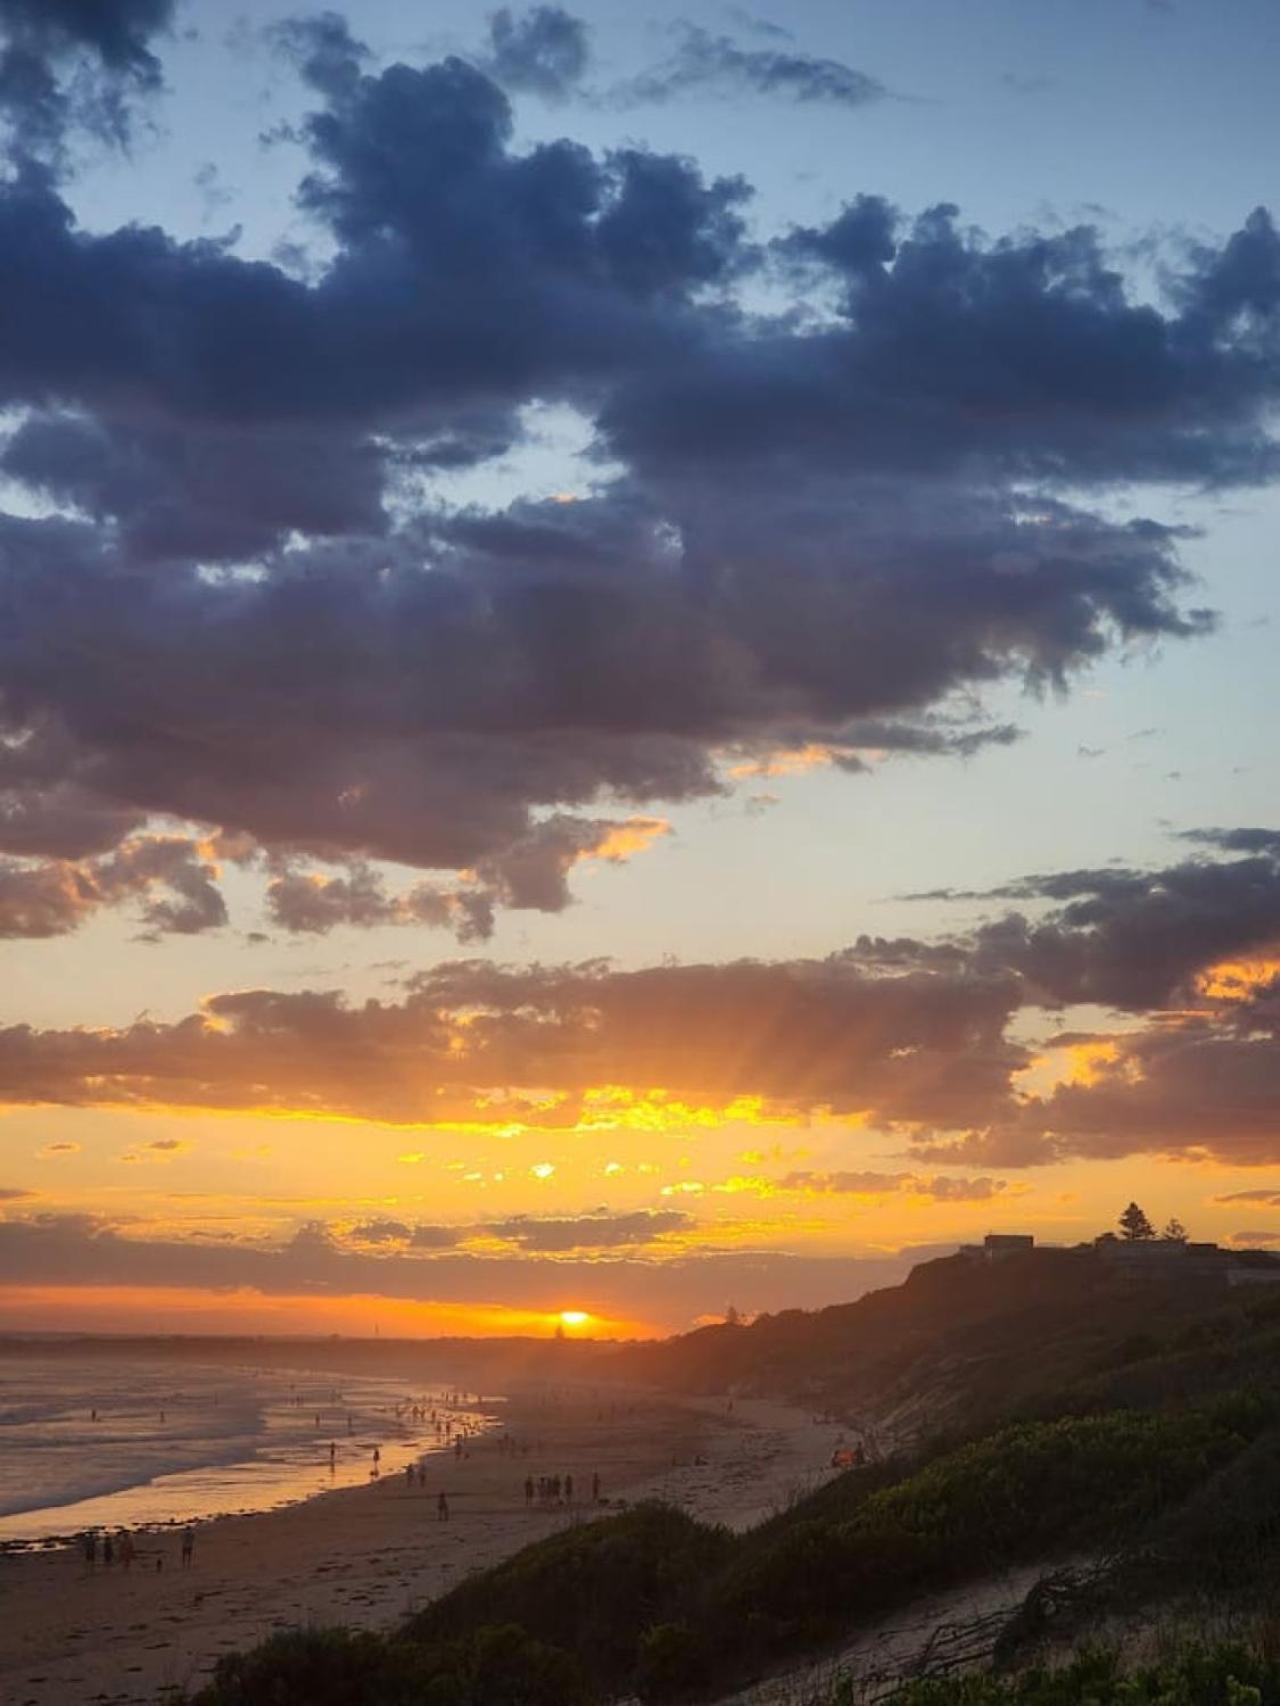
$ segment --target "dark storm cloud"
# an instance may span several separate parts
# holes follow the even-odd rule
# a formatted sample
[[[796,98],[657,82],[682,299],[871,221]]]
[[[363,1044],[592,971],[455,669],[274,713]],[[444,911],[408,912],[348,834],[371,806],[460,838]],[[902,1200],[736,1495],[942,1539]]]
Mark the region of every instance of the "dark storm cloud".
[[[837,60],[807,54],[790,47],[748,48],[724,34],[713,34],[700,26],[681,24],[676,50],[657,66],[616,86],[610,93],[611,100],[622,105],[660,104],[685,94],[756,94],[781,97],[803,103],[826,103],[857,109],[884,98],[887,92],[880,80]]]
[[[401,1122],[573,1125],[590,1090],[601,1085],[654,1086],[681,1104],[720,1107],[753,1095],[784,1119],[803,1119],[821,1108],[947,1126],[1008,1111],[1007,1075],[1027,1058],[1003,1033],[1017,995],[1012,981],[918,973],[867,975],[851,955],[828,960],[651,968],[627,973],[596,964],[518,972],[481,961],[446,964],[416,979],[402,1002],[348,1005],[337,994],[247,991],[211,997],[200,1012],[170,1025],[142,1021],[121,1030],[39,1031],[18,1025],[0,1032],[0,1084],[9,1102],[295,1109]]]
[[[0,0],[0,112],[12,128],[11,147],[17,156],[41,156],[60,165],[71,128],[80,127],[118,143],[127,142],[132,118],[131,97],[159,89],[162,69],[150,43],[171,26],[176,0]]]
[[[384,529],[383,493],[387,476],[382,451],[326,429],[198,425],[176,431],[171,424],[106,426],[92,417],[53,412],[31,414],[10,438],[0,458],[2,471],[56,502],[76,507],[100,523],[114,522],[120,544],[134,562],[243,561],[271,548],[291,528],[322,536],[358,528],[373,537]]]
[[[150,48],[151,39],[171,25],[177,0],[0,0],[0,28],[11,36],[34,44],[51,53],[77,48],[89,49],[110,69],[129,72],[145,81],[159,80],[160,67]]]
[[[1269,479],[1277,465],[1268,416],[1280,374],[1275,305],[1280,283],[1280,243],[1269,214],[1258,209],[1222,249],[1189,257],[1166,309],[1132,299],[1093,227],[991,240],[959,223],[957,208],[943,203],[910,223],[882,197],[862,195],[826,226],[798,229],[775,245],[776,262],[810,289],[830,289],[832,315],[799,332],[789,323],[702,346],[699,360],[659,372],[612,398],[603,413],[611,445],[638,466],[657,468],[690,455],[708,472],[749,460],[778,471],[809,466],[924,472],[976,466],[1006,478],[1084,482],[1143,479],[1225,483]]]
[[[607,824],[724,789],[727,768],[815,744],[855,771],[865,749],[966,754],[1016,731],[946,718],[946,707],[1008,677],[1060,685],[1118,643],[1201,634],[1209,618],[1186,605],[1178,529],[1105,518],[1086,495],[1125,480],[1260,481],[1275,464],[1267,422],[1278,389],[1276,233],[1260,213],[1223,246],[1185,255],[1162,303],[1135,300],[1091,231],[988,241],[940,207],[914,223],[874,196],[762,253],[745,226],[749,187],[680,158],[627,148],[599,157],[567,138],[517,151],[505,93],[461,59],[368,72],[368,56],[335,13],[275,32],[320,102],[297,132],[309,159],[298,200],[334,245],[313,283],[215,242],[181,243],[155,227],[80,230],[46,174],[28,162],[0,187],[0,401],[21,416],[2,453],[4,473],[68,512],[42,521],[0,517],[0,843],[27,857],[98,859],[159,817],[252,837],[270,863],[270,905],[289,928],[384,920],[399,905],[372,860],[477,878],[422,882],[411,916],[482,936],[496,906],[563,906],[568,875]],[[460,510],[431,493],[440,470],[480,466],[519,443],[532,402],[570,404],[595,431],[592,465],[583,500]],[[797,311],[757,317],[734,292],[764,266]],[[306,861],[332,861],[336,874],[316,884]]]
[[[538,5],[525,12],[515,13],[503,6],[490,17],[490,48],[481,65],[500,84],[513,90],[533,93],[553,101],[562,101],[574,92],[586,74],[590,58],[588,31],[584,22],[556,5]]]
[[[863,554],[851,560],[841,504],[802,543],[781,500],[772,516],[749,498],[679,549],[655,514],[624,492],[574,505],[523,506],[486,522],[423,523],[413,541],[283,554],[266,574],[218,579],[196,568],[144,573],[88,528],[12,521],[0,528],[0,594],[10,619],[0,632],[0,702],[17,728],[48,731],[9,782],[10,812],[38,822],[72,784],[104,811],[157,813],[246,831],[268,846],[477,872],[502,905],[562,905],[565,873],[611,819],[573,817],[606,792],[629,803],[691,799],[723,788],[711,752],[854,739],[899,750],[965,749],[1005,736],[867,715],[912,709],[974,678],[995,678],[1017,664],[1049,677],[1104,649],[1111,622],[1133,631],[1179,625],[1164,589],[1175,573],[1164,544],[1077,518],[1050,532],[956,495],[946,539],[912,541],[865,505]],[[790,579],[775,571],[789,537]]]
[[[298,16],[281,21],[268,28],[268,39],[279,51],[292,60],[307,83],[321,93],[335,100],[351,96],[371,56],[368,47],[353,36],[345,17],[333,11],[324,11],[313,15]]]
[[[1190,998],[1193,975],[1221,959],[1280,941],[1280,862],[1256,856],[1224,864],[1192,861],[1154,872],[1115,870],[1071,873],[1033,881],[1035,895],[1067,902],[1038,924],[1013,917],[978,932],[979,956],[1019,970],[1045,999],[1059,1003],[1088,1002],[1134,1010],[1155,1008],[1182,994]]]
[[[1087,1003],[1140,1012],[1197,999],[1196,977],[1218,962],[1280,946],[1280,832],[1258,828],[1195,830],[1180,837],[1240,857],[1215,859],[1199,856],[1165,867],[1146,870],[1119,865],[1029,876],[983,891],[940,890],[913,898],[954,901],[993,899],[1048,903],[1048,909],[1035,918],[1011,911],[952,941],[949,949],[977,968],[1015,973],[1026,981],[1026,1001],[1058,1006]],[[896,946],[900,959],[926,963],[940,949],[908,938]]]

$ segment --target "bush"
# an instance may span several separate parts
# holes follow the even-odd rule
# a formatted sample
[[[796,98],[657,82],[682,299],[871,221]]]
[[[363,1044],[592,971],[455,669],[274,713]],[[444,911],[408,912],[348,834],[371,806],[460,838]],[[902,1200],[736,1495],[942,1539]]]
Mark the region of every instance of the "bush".
[[[890,1697],[889,1706],[1280,1706],[1280,1669],[1275,1662],[1241,1646],[1224,1644],[1212,1647],[1189,1647],[1172,1662],[1124,1673],[1114,1652],[1088,1650],[1060,1669],[1038,1668],[1008,1679],[987,1673],[911,1683]],[[857,1706],[861,1696],[852,1681],[839,1687],[826,1706]]]
[[[420,1655],[372,1634],[333,1629],[320,1631],[298,1631],[277,1635],[247,1654],[234,1654],[219,1659],[211,1683],[196,1695],[197,1706],[420,1706],[423,1677]]]
[[[607,1685],[628,1680],[636,1668],[641,1635],[650,1627],[683,1615],[730,1552],[734,1541],[725,1531],[709,1528],[668,1507],[648,1504],[620,1516],[567,1529],[529,1547],[487,1573],[463,1583],[419,1614],[408,1627],[412,1639],[429,1644],[483,1623],[516,1624],[541,1641],[578,1654],[591,1679]]]
[[[427,1648],[369,1633],[343,1631],[293,1632],[278,1636],[248,1654],[220,1659],[211,1684],[196,1697],[196,1706],[589,1706],[594,1697],[579,1664],[568,1654],[531,1638],[519,1627],[481,1627],[458,1640]]]

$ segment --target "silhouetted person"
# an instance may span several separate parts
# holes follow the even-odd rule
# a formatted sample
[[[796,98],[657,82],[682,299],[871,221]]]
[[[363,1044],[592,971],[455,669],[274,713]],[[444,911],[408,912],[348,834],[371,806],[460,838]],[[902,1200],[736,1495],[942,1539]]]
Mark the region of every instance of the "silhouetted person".
[[[525,1500],[527,1506],[532,1505],[535,1490],[532,1476],[527,1476],[524,1484]]]
[[[437,1513],[438,1521],[444,1522],[449,1520],[450,1516],[449,1506],[446,1494],[442,1491],[438,1496],[437,1505]]]
[[[194,1544],[194,1529],[189,1526],[184,1529],[181,1548],[181,1562],[184,1569],[189,1568],[192,1563]]]

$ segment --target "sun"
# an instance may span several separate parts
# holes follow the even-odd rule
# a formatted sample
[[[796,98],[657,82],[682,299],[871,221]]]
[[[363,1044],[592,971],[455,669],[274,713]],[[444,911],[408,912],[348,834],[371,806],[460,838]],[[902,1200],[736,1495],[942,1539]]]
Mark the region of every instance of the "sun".
[[[590,1313],[575,1309],[569,1309],[560,1311],[559,1318],[561,1324],[567,1328],[577,1328],[585,1326],[591,1319]]]

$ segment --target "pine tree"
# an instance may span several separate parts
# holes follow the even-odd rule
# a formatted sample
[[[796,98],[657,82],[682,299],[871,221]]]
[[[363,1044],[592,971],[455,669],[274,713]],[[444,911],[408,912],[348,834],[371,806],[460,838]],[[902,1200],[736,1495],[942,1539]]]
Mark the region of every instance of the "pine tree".
[[[1136,1203],[1131,1201],[1119,1218],[1122,1238],[1128,1241],[1142,1241],[1154,1239],[1156,1235],[1155,1230],[1145,1213]]]
[[[1188,1233],[1186,1228],[1177,1217],[1172,1217],[1165,1226],[1161,1235],[1165,1240],[1178,1243],[1186,1243],[1188,1238]]]

